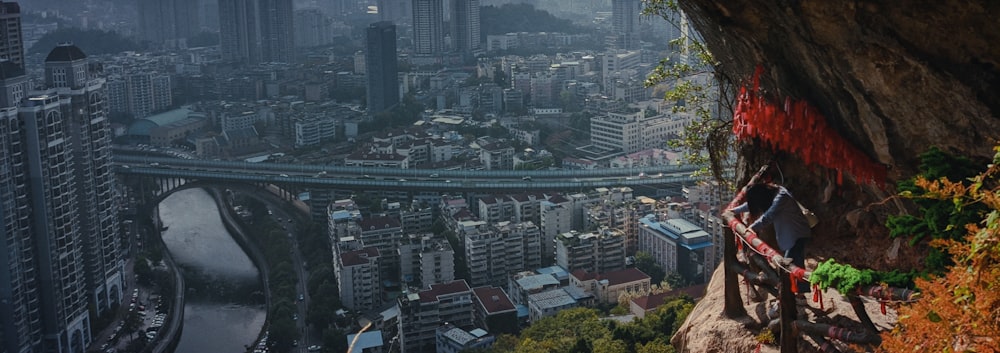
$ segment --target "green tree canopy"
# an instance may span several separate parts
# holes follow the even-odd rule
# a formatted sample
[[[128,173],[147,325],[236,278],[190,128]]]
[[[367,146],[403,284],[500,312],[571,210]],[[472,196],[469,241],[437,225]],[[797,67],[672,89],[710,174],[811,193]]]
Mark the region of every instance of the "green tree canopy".
[[[574,25],[571,21],[558,18],[543,10],[538,10],[532,4],[518,3],[514,4],[505,4],[501,6],[487,6],[481,7],[482,35],[503,34],[514,32],[547,32],[580,33],[585,32],[581,27]]]

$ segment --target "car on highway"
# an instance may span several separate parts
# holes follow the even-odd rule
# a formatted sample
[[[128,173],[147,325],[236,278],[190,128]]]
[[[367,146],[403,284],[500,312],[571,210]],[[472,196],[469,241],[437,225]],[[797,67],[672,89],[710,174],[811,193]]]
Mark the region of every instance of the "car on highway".
[[[439,174],[435,173],[433,174],[432,174],[428,177],[433,178],[438,178],[439,176]]]
[[[286,174],[279,174],[280,177],[287,178],[290,176]]]
[[[523,175],[522,180],[527,181],[531,181],[532,179],[532,177],[530,176],[524,176]]]
[[[322,347],[318,345],[312,345],[307,348],[307,351],[313,352],[318,351],[322,349]]]
[[[301,294],[301,292],[298,296],[298,300],[300,301],[304,301],[304,294]]]

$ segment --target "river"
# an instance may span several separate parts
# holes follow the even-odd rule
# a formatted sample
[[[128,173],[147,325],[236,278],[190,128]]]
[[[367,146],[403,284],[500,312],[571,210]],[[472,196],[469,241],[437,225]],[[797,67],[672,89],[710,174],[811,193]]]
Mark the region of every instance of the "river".
[[[224,227],[217,206],[209,193],[202,189],[187,189],[173,194],[159,204],[159,214],[163,224],[167,228],[163,233],[163,240],[176,262],[183,270],[187,289],[184,312],[184,326],[175,353],[200,353],[204,352],[233,353],[246,352],[246,346],[254,342],[266,318],[266,313],[257,269]]]

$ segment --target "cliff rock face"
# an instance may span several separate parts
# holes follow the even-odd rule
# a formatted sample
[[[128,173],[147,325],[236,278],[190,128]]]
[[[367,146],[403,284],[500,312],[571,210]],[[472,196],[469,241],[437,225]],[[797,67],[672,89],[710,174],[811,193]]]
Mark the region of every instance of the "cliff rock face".
[[[758,64],[764,68],[761,87],[778,102],[785,97],[805,100],[818,109],[841,136],[888,170],[888,180],[882,185],[837,184],[831,171],[804,165],[794,155],[794,151],[775,153],[749,144],[742,147],[741,155],[748,162],[742,172],[746,174],[773,157],[781,167],[785,185],[823,219],[806,254],[815,260],[833,257],[856,266],[880,269],[916,267],[922,251],[889,239],[883,226],[886,215],[904,212],[907,204],[890,199],[896,181],[911,177],[917,171],[919,154],[936,145],[947,152],[984,160],[992,156],[991,148],[1000,140],[1000,44],[1000,29],[996,19],[1000,14],[1000,2],[982,1],[830,1],[680,0],[681,5],[719,63],[718,72],[738,82],[747,82]],[[725,347],[746,346],[747,334],[728,334],[712,329],[726,326],[711,303],[722,303],[710,297],[723,294],[716,290],[691,315],[674,341],[686,352],[726,351]]]

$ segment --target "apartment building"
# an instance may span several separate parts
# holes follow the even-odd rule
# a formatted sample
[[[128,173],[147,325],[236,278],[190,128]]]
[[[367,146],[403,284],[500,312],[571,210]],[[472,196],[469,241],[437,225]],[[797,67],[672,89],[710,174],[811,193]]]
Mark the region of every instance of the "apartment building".
[[[650,254],[656,263],[668,273],[677,273],[691,283],[706,283],[716,265],[718,260],[711,235],[700,227],[682,218],[664,219],[653,214],[640,218],[639,222],[643,225],[639,228],[638,239],[638,250]]]
[[[397,252],[399,256],[400,267],[399,271],[402,283],[411,287],[428,288],[433,284],[452,282],[455,278],[454,251],[448,241],[441,236],[436,236],[430,233],[422,234],[408,234],[406,241],[399,245]]]
[[[629,268],[603,273],[593,273],[582,270],[572,271],[570,277],[571,285],[582,289],[586,292],[594,295],[598,302],[602,304],[616,304],[620,295],[626,293],[649,293],[651,284],[649,276],[635,268]]]
[[[380,287],[381,283],[379,265],[380,251],[374,247],[366,247],[362,249],[342,252],[337,260],[334,268],[341,301],[346,308],[359,311],[375,309],[382,304]]]
[[[457,235],[464,240],[466,262],[471,283],[476,286],[489,285],[496,285],[501,286],[507,283],[507,278],[511,273],[540,266],[541,262],[540,233],[536,225],[530,222],[517,223],[503,222],[494,225],[481,221],[460,221],[458,225]]]
[[[584,270],[588,272],[608,272],[625,268],[625,236],[621,231],[606,228],[591,232],[582,233],[574,231],[558,235],[556,239],[556,264],[571,272],[577,270]]]
[[[450,282],[431,285],[429,289],[402,295],[396,300],[399,311],[398,329],[399,335],[399,343],[402,353],[411,353],[422,352],[431,353],[436,351],[436,332],[438,327],[446,323],[459,327],[472,327],[474,322],[474,305],[472,290],[463,279]]]

